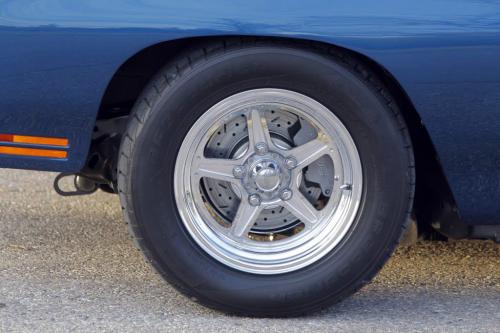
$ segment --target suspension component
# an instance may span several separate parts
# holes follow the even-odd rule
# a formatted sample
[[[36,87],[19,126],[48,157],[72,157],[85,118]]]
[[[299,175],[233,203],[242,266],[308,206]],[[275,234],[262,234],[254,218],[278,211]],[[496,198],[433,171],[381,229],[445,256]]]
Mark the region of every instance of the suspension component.
[[[83,169],[76,173],[62,173],[57,176],[54,181],[54,188],[57,193],[63,196],[71,196],[92,194],[99,189],[109,193],[116,193],[116,162],[121,139],[121,133],[127,121],[127,117],[120,117],[107,120],[102,120],[98,121],[94,130],[93,138],[86,163]],[[68,191],[61,188],[61,180],[67,177],[74,177],[73,182],[74,190]]]
[[[93,180],[79,174],[69,173],[61,173],[55,177],[53,186],[55,191],[62,196],[72,196],[92,194],[92,193],[96,192],[99,187],[97,183]],[[73,183],[75,190],[71,191],[67,191],[62,189],[60,185],[60,181],[67,177],[73,177]]]

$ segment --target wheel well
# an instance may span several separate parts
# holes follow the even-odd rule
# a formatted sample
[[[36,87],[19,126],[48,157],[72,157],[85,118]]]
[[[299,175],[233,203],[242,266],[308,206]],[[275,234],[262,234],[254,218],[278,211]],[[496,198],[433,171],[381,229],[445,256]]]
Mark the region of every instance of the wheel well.
[[[415,154],[416,176],[414,211],[421,233],[428,237],[441,237],[433,230],[438,230],[442,234],[455,238],[467,237],[468,231],[465,226],[461,224],[453,196],[441,167],[438,157],[429,135],[409,97],[393,75],[378,63],[360,53],[340,47],[320,42],[299,40],[284,38],[271,38],[288,43],[292,41],[312,45],[316,47],[333,49],[361,63],[375,74],[389,90],[399,107],[408,126]],[[234,37],[225,37],[189,38],[160,43],[149,47],[139,52],[126,61],[117,71],[111,80],[103,97],[98,114],[97,123],[111,119],[127,117],[135,102],[144,88],[156,73],[168,62],[181,54],[200,45],[216,41],[240,38],[245,41],[270,40],[268,37]]]

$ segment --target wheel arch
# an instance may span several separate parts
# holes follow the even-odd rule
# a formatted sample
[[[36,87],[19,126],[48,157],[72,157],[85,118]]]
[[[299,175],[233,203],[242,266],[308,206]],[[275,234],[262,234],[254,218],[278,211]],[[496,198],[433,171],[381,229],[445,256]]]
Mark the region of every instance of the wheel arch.
[[[272,40],[286,44],[295,43],[328,50],[345,61],[355,61],[361,64],[377,76],[388,89],[399,107],[408,126],[415,154],[416,176],[416,187],[414,207],[414,214],[418,222],[420,231],[431,237],[436,237],[435,230],[439,230],[442,234],[455,238],[467,237],[469,230],[461,222],[455,201],[432,141],[414,105],[405,90],[394,75],[382,65],[365,54],[333,44],[303,39],[260,36],[215,36],[210,37],[193,37],[178,39],[157,43],[139,51],[127,59],[117,70],[109,82],[102,98],[97,116],[97,128],[100,122],[115,118],[127,117],[136,100],[153,76],[169,61],[184,53],[208,43],[235,41],[251,43],[257,43],[261,41]],[[93,156],[91,147],[89,156]]]

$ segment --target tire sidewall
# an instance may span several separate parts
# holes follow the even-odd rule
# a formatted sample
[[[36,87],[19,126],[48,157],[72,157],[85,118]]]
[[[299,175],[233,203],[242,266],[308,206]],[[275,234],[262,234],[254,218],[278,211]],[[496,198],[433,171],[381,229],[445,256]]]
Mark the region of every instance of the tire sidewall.
[[[269,46],[239,49],[221,54],[199,62],[176,78],[155,100],[141,129],[136,135],[128,168],[127,189],[131,199],[131,219],[136,226],[134,232],[146,248],[147,255],[161,274],[185,292],[210,306],[256,314],[277,313],[289,313],[320,306],[348,295],[373,276],[383,264],[399,238],[409,209],[410,178],[408,173],[409,159],[398,123],[382,97],[357,75],[345,66],[327,56],[290,48]],[[178,151],[189,129],[202,114],[219,101],[236,93],[256,88],[275,88],[291,90],[309,96],[327,107],[341,120],[352,136],[361,158],[363,173],[363,195],[357,216],[347,235],[335,249],[315,263],[297,271],[271,276],[245,273],[226,266],[211,257],[196,244],[184,226],[177,210],[173,187],[173,176]]]

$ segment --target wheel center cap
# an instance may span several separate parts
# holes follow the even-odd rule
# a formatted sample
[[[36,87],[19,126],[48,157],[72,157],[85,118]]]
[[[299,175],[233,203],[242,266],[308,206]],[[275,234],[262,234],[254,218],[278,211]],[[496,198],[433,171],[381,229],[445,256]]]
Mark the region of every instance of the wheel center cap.
[[[289,187],[291,176],[290,170],[284,167],[285,163],[285,159],[279,154],[275,152],[270,152],[264,156],[260,155],[253,155],[248,158],[243,167],[247,170],[241,180],[242,184],[248,195],[256,194],[260,196],[263,201],[272,201],[278,199],[282,190]]]
[[[261,190],[265,192],[269,192],[273,191],[278,188],[280,184],[281,178],[280,170],[278,164],[274,161],[261,161],[255,165],[252,171],[252,177],[254,180],[257,187]]]

